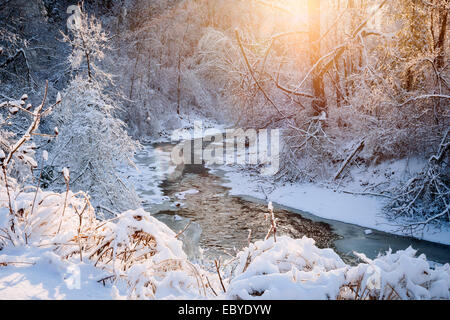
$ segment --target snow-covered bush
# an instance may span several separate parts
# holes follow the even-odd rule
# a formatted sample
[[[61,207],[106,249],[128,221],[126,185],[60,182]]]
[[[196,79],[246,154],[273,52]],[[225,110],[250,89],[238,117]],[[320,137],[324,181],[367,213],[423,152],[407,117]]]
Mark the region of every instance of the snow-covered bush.
[[[176,234],[165,225],[143,210],[127,211],[108,221],[98,220],[86,194],[80,192],[75,194],[70,191],[61,194],[39,190],[37,192],[31,187],[10,190],[14,215],[14,225],[12,229],[6,187],[0,186],[0,249],[29,246],[37,248],[47,248],[52,250],[55,262],[71,261],[69,264],[86,263],[102,271],[97,273],[104,276],[94,281],[105,284],[111,282],[126,288],[125,293],[128,298],[133,299],[175,298],[186,299],[212,297],[212,291],[207,289],[206,278],[208,273],[190,262],[182,249],[182,242],[176,238]],[[9,264],[3,265],[0,260],[0,268]],[[12,258],[7,261],[16,260]]]
[[[80,266],[99,270],[90,282],[97,282],[94,286],[97,291],[103,285],[105,290],[112,290],[115,298],[142,299],[374,299],[450,299],[450,268],[448,264],[431,268],[424,255],[415,258],[416,251],[410,248],[394,253],[390,251],[371,260],[357,253],[363,263],[356,266],[347,266],[332,249],[318,249],[310,238],[294,239],[284,236],[255,242],[240,252],[229,264],[232,269],[229,273],[223,272],[224,291],[219,290],[221,282],[217,274],[211,273],[206,266],[195,265],[188,260],[175,233],[144,210],[127,211],[108,221],[101,221],[97,219],[87,196],[81,193],[58,194],[39,190],[35,201],[35,189],[12,190],[12,204],[16,218],[13,231],[10,224],[8,202],[5,190],[1,186],[0,195],[0,245],[6,255],[1,255],[0,267],[40,268],[32,261],[38,261],[36,254],[41,254],[61,269]],[[15,253],[31,252],[29,248],[37,248],[25,261],[16,258]],[[94,287],[86,282],[87,287],[90,291]],[[47,269],[46,276],[51,276]]]
[[[60,134],[51,151],[51,165],[55,166],[60,173],[63,167],[69,168],[72,174],[70,183],[73,190],[87,190],[92,196],[94,206],[103,206],[112,210],[119,211],[138,206],[139,200],[131,185],[127,183],[125,177],[120,177],[116,169],[121,165],[133,165],[132,161],[135,151],[139,146],[126,132],[124,123],[113,116],[119,107],[109,96],[103,93],[103,88],[98,82],[89,80],[80,76],[76,76],[63,93],[63,103],[58,111],[57,118]],[[56,183],[64,182],[61,179],[56,179]]]
[[[125,123],[116,117],[122,107],[107,91],[109,85],[113,76],[104,71],[100,64],[105,57],[105,52],[108,48],[107,43],[107,35],[102,29],[101,23],[80,8],[80,15],[75,24],[71,27],[69,35],[64,35],[64,40],[72,46],[72,53],[69,59],[72,70],[76,74],[63,92],[63,103],[56,116],[61,135],[52,149],[52,159],[50,165],[57,168],[56,172],[61,172],[63,167],[69,168],[72,173],[71,186],[73,190],[85,190],[93,196],[93,206],[107,207],[111,211],[119,211],[138,207],[139,200],[132,187],[126,182],[126,178],[118,175],[117,170],[118,166],[133,166],[132,159],[139,144],[130,137],[125,128]],[[53,187],[63,180],[53,178]],[[82,68],[87,67],[87,75]]]
[[[111,272],[116,279],[124,279],[128,285],[127,297],[131,299],[177,298],[190,298],[205,297],[212,292],[207,293],[202,271],[187,260],[187,256],[182,249],[182,242],[176,239],[176,234],[165,225],[154,218],[147,212],[141,209],[134,211],[128,211],[118,215],[115,222],[109,222],[99,227],[95,246],[89,249],[91,259],[95,261],[95,265]]]
[[[438,226],[442,223],[446,223],[450,222],[450,211],[449,169],[448,163],[450,146],[450,128],[444,134],[436,154],[430,157],[427,164],[423,170],[408,180],[405,184],[394,190],[396,195],[386,207],[387,214],[399,221],[400,228],[413,234],[418,231],[422,231],[431,224]]]
[[[31,141],[40,120],[43,106],[31,111],[32,105],[26,103],[28,97],[25,93],[19,100],[5,101],[0,104],[0,111],[6,110],[7,118],[5,119],[0,113],[0,149],[1,161],[5,160],[11,152],[11,156],[7,164],[5,162],[5,169],[8,177],[13,179],[10,183],[25,183],[32,175],[32,170],[38,166],[34,158],[35,150],[35,144]],[[32,116],[32,122],[30,126],[23,136],[18,136],[10,130],[11,126],[15,121],[14,117],[19,113]],[[5,182],[3,178],[3,183]]]
[[[282,235],[275,243],[272,238],[264,241],[257,241],[237,254],[238,263],[231,279],[227,292],[227,297],[233,299],[332,299],[336,297],[345,278],[344,273],[345,265],[337,254],[331,249],[320,249],[315,246],[314,240],[306,237],[296,240]]]
[[[389,300],[404,299],[450,299],[450,268],[448,264],[432,269],[423,254],[416,258],[416,251],[411,248],[393,253],[389,251],[373,260],[369,259],[362,254],[354,253],[364,262],[356,266],[347,266],[332,249],[320,249],[315,246],[314,240],[308,238],[294,239],[285,236],[278,238],[276,243],[273,239],[256,242],[238,253],[235,269],[229,280],[226,297],[232,299],[385,299]]]
[[[362,254],[357,254],[365,263],[359,264],[358,266],[350,268],[345,275],[346,281],[342,288],[338,298],[343,299],[405,300],[438,299],[450,299],[450,267],[448,264],[431,269],[424,254],[416,257],[417,251],[410,247],[405,250],[401,250],[394,253],[390,250],[385,255],[381,255],[373,260],[369,259]]]
[[[52,192],[45,192],[41,190],[35,191],[36,188],[31,186],[21,189],[16,189],[10,188],[9,193],[12,200],[12,206],[15,222],[13,232],[8,224],[10,215],[7,196],[6,187],[2,186],[0,200],[2,204],[0,212],[3,235],[1,239],[4,245],[11,245],[18,246],[26,244],[49,244],[54,245],[59,248],[59,244],[66,244],[74,240],[78,247],[72,248],[70,252],[65,249],[59,253],[63,256],[71,256],[75,252],[79,253],[78,240],[82,241],[83,235],[88,234],[95,220],[93,208],[90,206],[88,197],[83,193],[76,193],[71,192],[59,194]]]

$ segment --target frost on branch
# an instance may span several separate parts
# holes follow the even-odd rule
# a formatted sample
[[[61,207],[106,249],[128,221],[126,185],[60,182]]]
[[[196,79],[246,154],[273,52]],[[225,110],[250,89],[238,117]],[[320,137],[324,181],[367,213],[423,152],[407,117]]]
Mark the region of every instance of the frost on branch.
[[[429,158],[428,162],[425,168],[418,174],[405,183],[402,187],[395,190],[395,194],[399,194],[391,202],[386,209],[390,216],[398,221],[399,227],[413,235],[417,235],[431,224],[438,225],[443,222],[450,223],[450,204],[449,171],[449,166],[448,161],[449,157],[450,143],[449,129],[447,129],[443,136],[437,152]]]
[[[98,78],[102,78],[111,80],[111,76],[100,68],[98,64],[104,59],[105,55],[104,51],[109,49],[107,42],[108,38],[107,34],[103,31],[101,22],[92,15],[88,15],[88,14],[81,5],[78,13],[80,14],[79,19],[75,19],[77,23],[72,25],[69,34],[62,33],[63,37],[63,40],[71,45],[72,49],[71,55],[69,57],[69,62],[73,70],[78,70],[82,67],[87,68],[87,74],[89,79]]]

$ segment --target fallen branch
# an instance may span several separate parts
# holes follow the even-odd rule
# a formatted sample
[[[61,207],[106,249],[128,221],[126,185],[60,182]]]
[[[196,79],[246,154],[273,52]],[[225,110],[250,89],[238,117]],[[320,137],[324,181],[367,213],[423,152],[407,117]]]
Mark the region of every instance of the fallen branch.
[[[334,177],[334,180],[337,180],[340,176],[346,167],[355,155],[363,149],[364,147],[365,139],[361,140],[349,155],[341,166],[339,170],[337,172]]]
[[[33,262],[27,262],[15,261],[12,261],[8,262],[0,262],[0,266],[4,266],[5,267],[11,264],[24,264],[35,265],[35,263]]]
[[[394,198],[388,195],[378,193],[364,192],[355,192],[344,190],[340,191],[343,193],[355,195],[363,195],[372,196],[383,197],[391,199],[393,199]]]

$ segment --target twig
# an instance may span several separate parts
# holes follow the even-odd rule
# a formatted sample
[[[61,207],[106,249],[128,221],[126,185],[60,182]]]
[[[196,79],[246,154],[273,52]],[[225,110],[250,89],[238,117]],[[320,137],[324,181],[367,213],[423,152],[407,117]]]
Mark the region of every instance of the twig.
[[[266,241],[269,237],[271,232],[273,232],[274,242],[276,242],[276,235],[277,227],[276,223],[277,219],[275,219],[274,214],[274,212],[272,202],[269,202],[268,208],[270,216],[271,224],[271,226],[265,238]]]
[[[212,291],[215,296],[219,296],[218,295],[212,286],[210,282],[208,277],[206,276],[205,275],[208,285],[208,286]]]
[[[216,269],[221,285],[224,292],[225,294],[226,292],[226,290],[223,282],[222,279],[220,272],[220,264],[217,259],[215,261],[214,259]]]
[[[266,99],[277,111],[282,117],[287,118],[285,114],[279,109],[267,94],[260,84],[255,75],[246,55],[239,36],[238,30],[235,30],[235,32],[236,38],[248,69],[251,76],[255,82],[258,88],[263,94]]]
[[[66,185],[66,192],[64,204],[63,210],[59,226],[57,231],[57,235],[59,233],[61,228],[65,212],[67,204],[68,197],[69,191],[69,186],[70,176],[68,177],[67,178],[64,174],[64,178]]]
[[[191,224],[192,223],[192,219],[175,237],[176,238],[178,239],[179,236],[184,233]]]
[[[0,261],[0,266],[5,266],[5,267],[9,265],[10,264],[24,264],[35,265],[35,262],[28,262],[14,261],[6,262]]]

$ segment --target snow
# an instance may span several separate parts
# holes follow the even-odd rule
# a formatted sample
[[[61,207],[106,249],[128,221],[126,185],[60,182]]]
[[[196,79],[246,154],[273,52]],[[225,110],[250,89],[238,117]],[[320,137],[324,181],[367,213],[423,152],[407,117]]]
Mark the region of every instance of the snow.
[[[0,267],[0,299],[26,300],[31,299],[110,299],[110,294],[109,290],[96,281],[100,279],[105,275],[103,271],[93,266],[92,263],[84,263],[67,261],[63,261],[49,249],[41,249],[29,246],[24,246],[0,251],[0,262],[5,261],[10,261],[30,262],[35,264],[17,264],[4,267]]]
[[[17,299],[356,299],[449,299],[450,279],[450,268],[448,264],[432,268],[424,255],[416,256],[416,250],[409,248],[393,253],[389,251],[373,260],[369,259],[362,254],[355,253],[363,262],[356,266],[346,265],[333,249],[319,249],[311,238],[295,239],[285,236],[252,242],[224,265],[223,278],[227,291],[223,293],[217,275],[210,271],[207,264],[200,265],[190,262],[174,232],[143,209],[125,211],[109,221],[98,221],[91,207],[85,212],[81,226],[78,222],[79,213],[86,204],[84,198],[69,191],[70,204],[66,207],[65,216],[60,214],[61,204],[65,202],[65,195],[39,191],[37,195],[39,206],[30,212],[35,193],[11,190],[13,194],[12,206],[16,211],[23,210],[23,219],[16,219],[14,232],[8,233],[12,240],[0,242],[0,298]],[[0,207],[0,230],[11,230],[8,207],[3,186]],[[357,287],[361,288],[363,295],[351,289]]]
[[[238,253],[237,257],[238,261],[236,269],[229,284],[226,297],[232,299],[322,299],[356,299],[360,298],[393,299],[449,299],[450,269],[449,264],[431,269],[424,255],[416,257],[416,251],[410,248],[393,253],[389,251],[373,260],[368,259],[362,254],[357,254],[364,263],[353,267],[346,265],[332,249],[320,249],[315,246],[314,240],[304,237],[300,240],[282,236],[275,243],[272,238],[265,241],[258,241]],[[353,291],[359,287],[360,291]]]
[[[163,191],[160,185],[167,177],[176,174],[176,167],[170,163],[170,153],[162,148],[147,145],[137,153],[134,160],[137,170],[130,170],[127,168],[121,168],[129,177],[129,181],[133,184],[144,204],[160,204],[168,200],[168,197],[164,196]],[[150,162],[146,160],[150,158]]]
[[[64,167],[62,171],[63,175],[65,180],[68,181],[70,180],[70,172],[68,168]]]
[[[186,195],[190,195],[197,194],[199,191],[195,189],[191,189],[181,192],[176,193],[175,196],[180,200],[185,200]]]
[[[387,219],[383,213],[383,209],[386,203],[386,199],[381,197],[362,195],[356,195],[339,192],[325,186],[320,186],[312,184],[288,183],[275,183],[257,176],[252,176],[244,171],[234,167],[221,167],[221,169],[226,171],[225,177],[228,181],[222,185],[231,188],[230,195],[234,195],[239,196],[246,195],[254,197],[258,199],[265,199],[265,195],[261,188],[267,193],[269,201],[300,210],[308,212],[319,217],[343,222],[358,225],[363,227],[395,234],[403,235],[396,225],[391,221]],[[450,245],[450,225],[443,225],[440,229],[431,226],[421,234],[415,236],[424,240]]]
[[[228,298],[250,299],[257,295],[257,299],[326,299],[331,296],[336,296],[339,291],[339,284],[343,282],[344,276],[330,271],[345,267],[345,265],[337,254],[332,249],[320,249],[315,246],[314,240],[305,237],[295,240],[288,237],[279,237],[275,243],[272,239],[256,242],[236,255],[239,260],[235,276],[231,281],[228,293]],[[312,283],[311,285],[304,285],[306,277],[299,277],[300,270],[307,274]],[[321,276],[326,274],[325,278],[336,278],[327,284]],[[329,286],[334,281],[338,286]],[[336,281],[339,277],[341,281]]]

